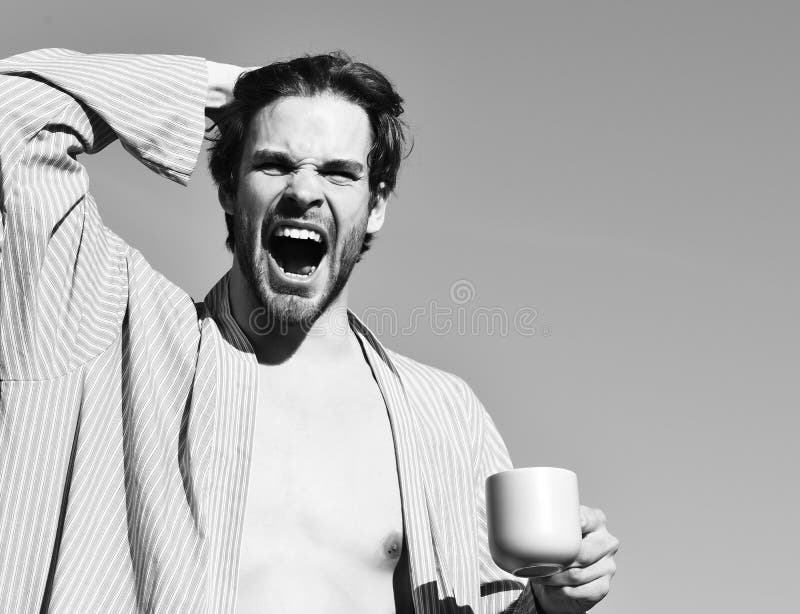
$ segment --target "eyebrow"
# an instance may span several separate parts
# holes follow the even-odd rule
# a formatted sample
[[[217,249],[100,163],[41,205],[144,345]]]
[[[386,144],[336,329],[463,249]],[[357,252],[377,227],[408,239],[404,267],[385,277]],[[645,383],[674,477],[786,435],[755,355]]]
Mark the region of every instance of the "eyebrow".
[[[293,167],[297,165],[297,161],[285,152],[266,149],[260,149],[255,151],[252,157],[253,164],[274,163],[284,166]],[[363,175],[364,171],[364,167],[360,162],[350,159],[331,159],[320,165],[320,170],[325,171],[343,171],[351,173],[359,177]]]

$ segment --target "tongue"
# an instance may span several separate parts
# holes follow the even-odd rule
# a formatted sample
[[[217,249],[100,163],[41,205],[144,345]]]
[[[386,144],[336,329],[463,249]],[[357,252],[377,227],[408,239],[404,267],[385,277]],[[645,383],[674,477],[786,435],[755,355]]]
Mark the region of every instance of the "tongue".
[[[310,275],[315,268],[316,265],[308,264],[307,259],[303,259],[287,258],[283,265],[284,270],[291,273],[305,275]]]

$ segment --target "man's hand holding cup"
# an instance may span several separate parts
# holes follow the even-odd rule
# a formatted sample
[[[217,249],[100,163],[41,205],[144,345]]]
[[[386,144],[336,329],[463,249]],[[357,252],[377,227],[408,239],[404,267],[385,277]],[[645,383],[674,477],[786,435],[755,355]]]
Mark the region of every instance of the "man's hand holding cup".
[[[486,483],[487,515],[490,551],[499,567],[520,577],[528,577],[542,614],[576,614],[590,609],[607,595],[610,582],[616,571],[615,555],[619,547],[619,540],[607,531],[605,515],[601,510],[580,505],[578,497],[577,476],[570,470],[548,467],[533,467],[506,471],[490,476]]]

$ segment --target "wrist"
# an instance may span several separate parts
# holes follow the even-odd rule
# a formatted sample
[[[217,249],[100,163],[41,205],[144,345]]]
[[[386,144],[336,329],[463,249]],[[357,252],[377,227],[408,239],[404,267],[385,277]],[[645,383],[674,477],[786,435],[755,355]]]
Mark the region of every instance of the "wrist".
[[[532,598],[534,605],[536,614],[547,614],[537,594],[536,587],[537,585],[529,580],[529,584],[531,591]]]
[[[557,599],[554,603],[552,598],[548,598],[546,585],[545,585],[528,580],[531,591],[532,600],[537,614],[586,614],[585,610],[581,609],[579,613],[571,608],[575,606],[568,606],[564,603],[559,604]]]

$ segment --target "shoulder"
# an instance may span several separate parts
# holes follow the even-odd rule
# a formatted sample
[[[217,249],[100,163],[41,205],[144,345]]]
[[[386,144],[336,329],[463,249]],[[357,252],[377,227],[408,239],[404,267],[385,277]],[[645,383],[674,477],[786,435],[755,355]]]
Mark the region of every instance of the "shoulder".
[[[393,351],[387,350],[388,355],[396,369],[408,396],[416,408],[418,415],[427,416],[461,424],[471,433],[480,430],[484,417],[485,409],[469,384],[459,376],[439,368],[421,362]]]
[[[198,311],[197,304],[187,292],[156,270],[138,250],[126,244],[126,257],[128,272],[129,295],[128,300],[128,316],[132,319],[137,319],[140,327],[148,329],[153,335],[154,339],[185,345],[187,350],[198,345],[201,321]]]
[[[405,387],[416,392],[443,396],[449,398],[455,397],[460,398],[469,390],[469,386],[461,377],[439,368],[424,363],[412,358],[391,350],[385,351],[401,377]]]

